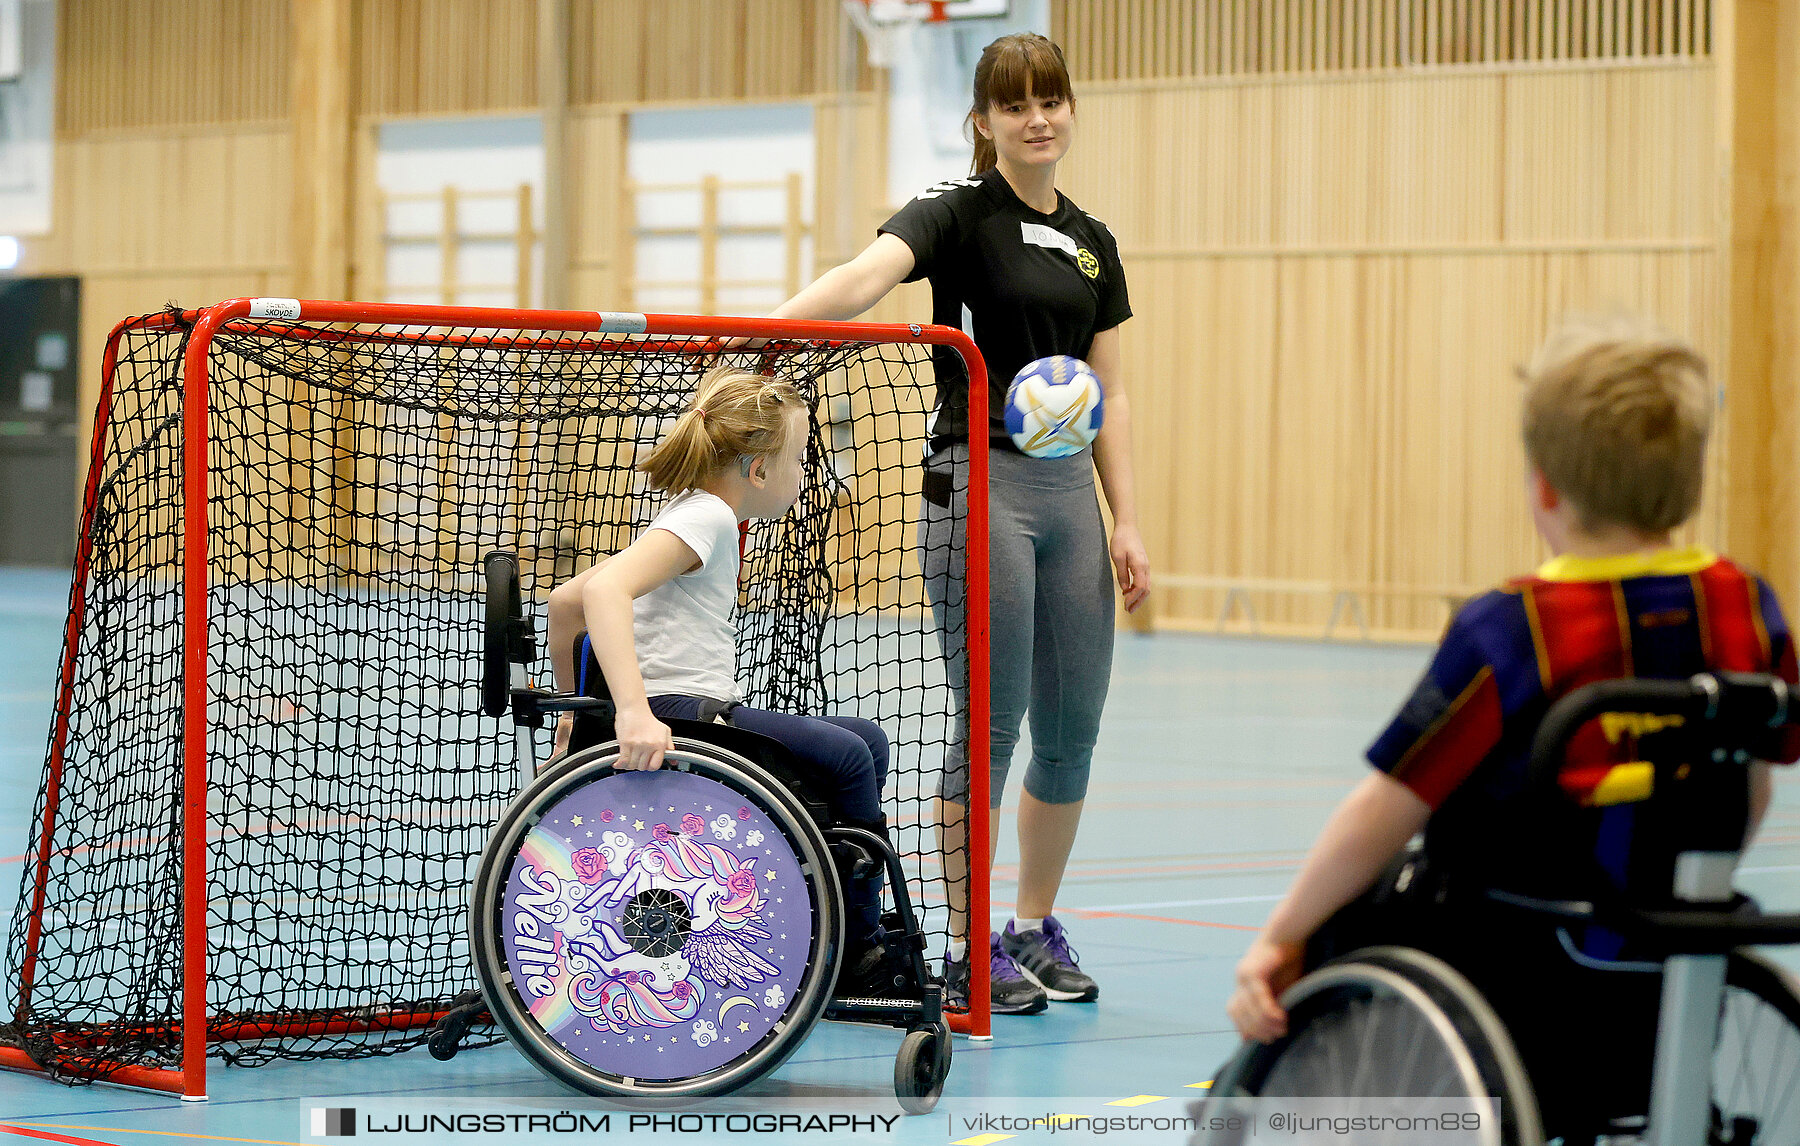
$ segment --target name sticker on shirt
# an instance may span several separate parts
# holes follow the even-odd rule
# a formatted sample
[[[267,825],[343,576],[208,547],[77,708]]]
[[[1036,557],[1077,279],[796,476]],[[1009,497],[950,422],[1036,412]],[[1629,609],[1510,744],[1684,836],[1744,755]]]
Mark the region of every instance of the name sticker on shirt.
[[[1022,241],[1026,244],[1065,251],[1071,258],[1078,258],[1077,247],[1073,240],[1059,231],[1044,225],[1027,222],[1021,222]]]

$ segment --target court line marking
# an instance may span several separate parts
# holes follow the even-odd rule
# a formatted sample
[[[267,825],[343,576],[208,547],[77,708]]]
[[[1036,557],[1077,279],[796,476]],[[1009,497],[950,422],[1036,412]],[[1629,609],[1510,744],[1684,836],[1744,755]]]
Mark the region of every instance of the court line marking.
[[[1243,925],[1124,912],[1089,909],[1066,909],[1070,915],[1086,918],[1114,918],[1167,923],[1188,926],[1254,932],[1261,931],[1261,925]],[[1012,903],[1005,906],[1017,906]]]
[[[72,1146],[113,1146],[109,1143],[104,1143],[97,1140],[67,1136],[53,1133],[41,1132],[22,1124],[14,1124],[0,1123],[0,1131],[21,1136],[63,1143]],[[66,1127],[70,1129],[89,1129],[84,1127]]]
[[[1205,874],[1210,872],[1290,870],[1298,867],[1305,852],[1296,852],[1293,858],[1172,864],[1157,862],[1135,866],[1072,871],[1064,882],[1074,879],[1093,881],[1112,876],[1177,875]],[[994,865],[990,873],[996,878],[1016,881],[1018,867],[1016,863]]]
[[[92,1127],[52,1124],[0,1124],[0,1129],[29,1133],[24,1127],[37,1126],[51,1129],[89,1130],[99,1132],[152,1135],[206,1141],[255,1144],[253,1146],[304,1146],[304,1144],[282,1141],[205,1135],[183,1132],[104,1127]],[[58,1135],[31,1135],[83,1146],[113,1146],[86,1139],[69,1138]]]
[[[1087,907],[1066,907],[1059,909],[1066,911],[1115,911],[1184,906],[1208,906],[1277,901],[1284,897],[1280,895],[1246,896],[1132,903]]]
[[[1168,1100],[1168,1096],[1141,1094],[1135,1096],[1109,1101],[1104,1105],[1120,1107],[1135,1107]]]

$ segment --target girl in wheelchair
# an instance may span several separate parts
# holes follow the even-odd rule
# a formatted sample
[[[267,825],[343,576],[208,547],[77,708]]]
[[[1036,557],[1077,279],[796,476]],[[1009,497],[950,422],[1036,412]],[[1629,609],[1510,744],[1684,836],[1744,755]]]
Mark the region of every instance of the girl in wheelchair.
[[[1567,327],[1547,342],[1526,372],[1523,425],[1533,522],[1554,556],[1535,572],[1470,601],[1455,615],[1424,677],[1367,755],[1374,769],[1332,814],[1292,886],[1239,963],[1227,1013],[1246,1039],[1266,1044],[1290,1034],[1282,993],[1325,959],[1373,943],[1408,945],[1438,955],[1480,989],[1511,1034],[1541,1106],[1546,1137],[1590,1138],[1620,1116],[1644,1114],[1662,980],[1660,956],[1601,926],[1557,923],[1504,907],[1508,894],[1568,901],[1668,878],[1671,857],[1659,854],[1658,841],[1683,829],[1668,800],[1650,801],[1636,742],[1656,729],[1625,715],[1586,726],[1572,738],[1559,781],[1562,799],[1542,803],[1526,779],[1534,732],[1553,701],[1590,682],[1625,676],[1677,680],[1712,670],[1770,673],[1795,682],[1795,652],[1777,600],[1762,579],[1699,547],[1676,547],[1671,533],[1697,509],[1714,396],[1703,361],[1689,346],[1639,325],[1617,322]],[[1767,764],[1750,761],[1726,834],[1752,835],[1770,799]],[[1771,737],[1764,758],[1792,762],[1800,752],[1792,725]],[[1402,851],[1422,831],[1422,850]]]
[[[638,467],[655,488],[675,495],[630,546],[555,589],[548,600],[548,637],[557,689],[567,692],[576,686],[575,639],[584,626],[615,706],[620,770],[655,770],[674,743],[664,719],[719,720],[778,741],[823,779],[833,820],[887,837],[881,797],[889,759],[889,741],[876,723],[855,717],[799,715],[749,708],[736,682],[734,612],[738,596],[740,522],[785,515],[798,496],[807,441],[807,407],[796,389],[785,380],[722,366],[704,375],[691,405]],[[893,979],[893,959],[880,924],[881,864],[863,861],[847,881],[848,948],[839,983],[839,995],[878,995]],[[565,712],[557,725],[557,754],[568,748],[575,715]]]

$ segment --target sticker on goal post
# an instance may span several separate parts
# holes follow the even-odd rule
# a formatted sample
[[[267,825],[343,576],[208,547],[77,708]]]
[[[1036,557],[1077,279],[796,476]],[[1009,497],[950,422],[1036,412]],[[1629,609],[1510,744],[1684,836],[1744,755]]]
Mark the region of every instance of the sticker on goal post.
[[[251,300],[250,318],[269,318],[285,320],[299,320],[301,316],[300,300],[288,298],[256,298]]]
[[[647,331],[647,318],[643,313],[620,312],[597,312],[600,324],[597,330],[602,333],[624,333],[639,334]]]

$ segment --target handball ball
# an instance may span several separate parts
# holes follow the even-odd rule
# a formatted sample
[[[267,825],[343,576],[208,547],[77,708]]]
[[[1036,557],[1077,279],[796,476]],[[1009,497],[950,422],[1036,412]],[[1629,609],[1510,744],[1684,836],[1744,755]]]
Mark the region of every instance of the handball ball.
[[[1041,358],[1028,364],[1016,374],[1008,390],[1004,415],[1006,429],[1019,449],[1028,456],[1040,458],[1062,458],[1078,453],[1093,441],[1103,423],[1103,398],[1098,379],[1087,363],[1073,357],[1060,355]]]

